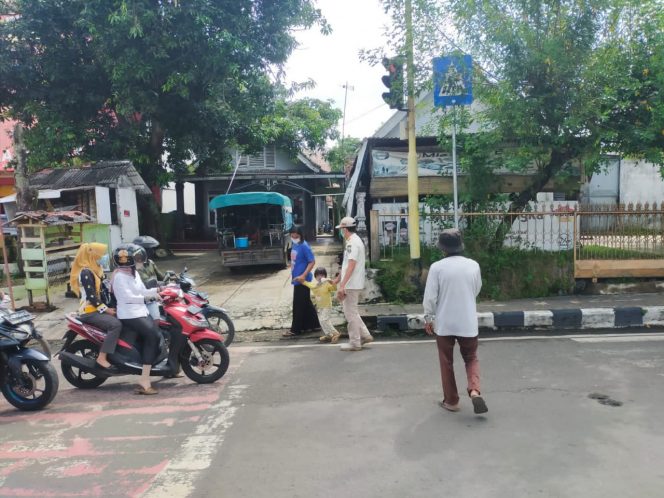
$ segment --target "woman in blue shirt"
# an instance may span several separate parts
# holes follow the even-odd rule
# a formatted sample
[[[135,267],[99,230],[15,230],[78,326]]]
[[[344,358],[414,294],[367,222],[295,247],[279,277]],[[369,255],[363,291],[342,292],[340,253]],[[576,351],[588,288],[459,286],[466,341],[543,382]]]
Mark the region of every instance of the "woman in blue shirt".
[[[320,330],[320,325],[315,307],[312,302],[310,295],[310,289],[296,281],[296,278],[301,277],[308,281],[312,281],[312,276],[311,272],[315,265],[315,260],[314,255],[308,243],[304,240],[303,231],[300,226],[293,226],[290,231],[290,235],[292,244],[291,257],[291,270],[292,284],[294,289],[293,300],[293,304],[292,323],[290,331],[283,334],[283,336],[288,337],[299,335],[306,331]]]

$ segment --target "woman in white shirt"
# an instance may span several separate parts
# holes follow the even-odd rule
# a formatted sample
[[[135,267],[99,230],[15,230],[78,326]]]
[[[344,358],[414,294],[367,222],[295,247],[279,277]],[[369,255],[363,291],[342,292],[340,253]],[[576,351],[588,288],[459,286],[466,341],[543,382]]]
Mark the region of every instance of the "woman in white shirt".
[[[145,302],[146,298],[153,299],[158,297],[158,289],[147,289],[136,271],[134,257],[135,253],[139,251],[140,247],[133,244],[124,244],[117,247],[112,255],[117,269],[113,274],[111,284],[117,303],[117,317],[122,322],[123,326],[134,331],[141,339],[142,345],[141,356],[143,361],[142,372],[135,394],[148,395],[158,394],[157,390],[151,386],[150,373],[152,365],[157,358],[160,338],[159,333],[154,321],[150,317]]]

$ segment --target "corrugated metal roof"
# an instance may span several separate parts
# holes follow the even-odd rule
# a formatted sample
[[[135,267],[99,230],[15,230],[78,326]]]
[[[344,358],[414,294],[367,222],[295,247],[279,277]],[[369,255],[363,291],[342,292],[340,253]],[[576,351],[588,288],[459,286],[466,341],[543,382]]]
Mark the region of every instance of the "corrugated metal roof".
[[[57,190],[99,186],[114,188],[135,188],[140,194],[149,195],[151,191],[130,161],[101,161],[90,166],[79,168],[67,168],[43,170],[30,176],[30,185],[37,189],[48,189]]]
[[[19,212],[16,217],[9,221],[9,223],[21,225],[21,221],[33,220],[49,226],[56,225],[91,222],[95,220],[90,216],[78,210],[60,211],[52,211],[52,212],[40,210],[38,211],[33,211]]]

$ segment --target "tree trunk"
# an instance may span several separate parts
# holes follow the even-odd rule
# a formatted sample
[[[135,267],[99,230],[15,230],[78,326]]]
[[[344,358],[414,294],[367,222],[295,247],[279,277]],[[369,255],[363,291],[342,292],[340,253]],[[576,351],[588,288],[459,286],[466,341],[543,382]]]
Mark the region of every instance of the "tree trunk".
[[[175,186],[176,200],[175,239],[178,241],[183,241],[185,237],[184,236],[185,216],[184,201],[184,183],[181,181],[176,181]]]
[[[29,175],[27,163],[27,152],[23,140],[23,128],[22,124],[18,123],[14,126],[13,135],[14,146],[16,157],[15,180],[17,212],[29,211],[35,209],[38,198],[38,192],[29,185]]]
[[[533,177],[533,180],[529,186],[518,194],[516,198],[512,200],[509,211],[513,213],[519,213],[523,211],[530,201],[535,199],[536,195],[562,168],[571,158],[569,154],[565,152],[552,151],[549,161],[541,171]],[[492,247],[495,249],[502,247],[505,238],[511,229],[513,220],[512,216],[504,216],[495,232]]]
[[[163,150],[164,131],[159,121],[155,119],[151,119],[150,156],[150,165],[141,170],[141,176],[151,189],[162,187],[158,184],[159,172],[161,165]],[[163,237],[163,233],[161,225],[161,206],[153,195],[148,196],[138,196],[139,211],[141,212],[141,230],[142,234],[150,235],[156,238],[161,244],[165,246],[167,241]]]

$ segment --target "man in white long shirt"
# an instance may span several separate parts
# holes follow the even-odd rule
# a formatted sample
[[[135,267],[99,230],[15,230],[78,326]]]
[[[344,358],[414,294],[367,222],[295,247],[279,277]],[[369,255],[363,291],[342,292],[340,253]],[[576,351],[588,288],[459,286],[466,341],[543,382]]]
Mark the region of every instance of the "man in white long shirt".
[[[439,247],[447,256],[432,264],[428,274],[423,303],[425,315],[425,329],[427,334],[436,336],[444,398],[440,405],[451,412],[459,411],[459,396],[453,368],[453,355],[455,342],[459,343],[460,351],[465,364],[468,386],[467,391],[471,398],[475,413],[484,413],[488,411],[486,404],[480,394],[479,360],[477,356],[478,340],[478,326],[476,300],[482,285],[480,268],[477,262],[462,255],[463,249],[462,237],[458,229],[443,230],[439,238]]]

